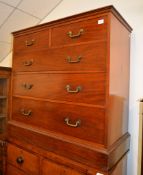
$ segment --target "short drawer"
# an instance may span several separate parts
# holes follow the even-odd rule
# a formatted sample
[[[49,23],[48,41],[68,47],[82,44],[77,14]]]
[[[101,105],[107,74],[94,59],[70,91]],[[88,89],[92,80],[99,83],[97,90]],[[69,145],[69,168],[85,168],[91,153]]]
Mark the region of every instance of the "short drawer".
[[[41,175],[84,175],[83,173],[79,173],[79,172],[73,169],[67,167],[63,165],[58,164],[45,159],[42,161],[42,171]]]
[[[52,28],[51,37],[51,45],[52,47],[64,45],[81,43],[84,42],[94,41],[105,40],[107,39],[107,16],[104,16],[100,17],[92,19],[86,19],[82,21],[78,22],[74,22],[63,25],[56,27]]]
[[[48,48],[49,46],[49,30],[47,29],[45,30],[39,31],[31,33],[26,34],[22,35],[19,36],[14,38],[14,55],[19,52],[24,52],[31,51],[37,49],[41,49]]]
[[[29,174],[38,175],[39,173],[39,158],[35,155],[22,149],[15,146],[11,144],[8,144],[7,153],[7,159],[8,163],[20,169]]]
[[[77,103],[84,103],[100,105],[105,105],[105,87],[106,83],[105,78],[105,73],[77,73],[68,73],[70,74],[62,73],[56,73],[50,74],[42,73],[38,73],[38,75],[35,73],[29,73],[25,74],[21,73],[13,77],[13,93],[14,95],[18,95],[34,97],[43,98],[53,100],[65,101]]]
[[[105,110],[100,108],[82,106],[58,103],[49,102],[34,100],[28,100],[21,98],[13,98],[13,102],[12,119],[13,120],[24,123],[30,125],[35,126],[53,131],[57,133],[61,133],[70,136],[94,142],[101,144],[104,144],[105,124]]]
[[[26,173],[25,173],[17,168],[16,168],[13,166],[9,164],[7,164],[6,173],[6,175],[30,175]]]
[[[106,53],[107,47],[107,43],[105,42],[99,42],[97,43],[87,44],[76,46],[72,46],[60,48],[42,50],[40,51],[36,51],[25,53],[18,52],[14,57],[13,64],[13,70],[16,71],[53,71],[51,70],[58,71],[106,71],[106,59],[107,51]]]

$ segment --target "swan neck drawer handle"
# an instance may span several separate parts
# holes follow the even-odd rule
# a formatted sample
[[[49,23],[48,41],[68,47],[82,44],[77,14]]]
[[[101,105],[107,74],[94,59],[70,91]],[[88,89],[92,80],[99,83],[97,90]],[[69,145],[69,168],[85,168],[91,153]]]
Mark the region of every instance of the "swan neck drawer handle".
[[[25,116],[31,116],[32,112],[32,110],[29,110],[21,109],[21,114]]]
[[[23,64],[25,66],[31,66],[33,64],[33,60],[26,60],[28,61],[24,61]]]
[[[34,39],[28,41],[28,40],[25,41],[25,45],[28,46],[26,47],[34,45],[35,41]]]
[[[78,127],[81,125],[81,120],[78,120],[74,123],[76,124],[70,123],[70,119],[68,117],[64,119],[64,120],[66,124],[67,125],[71,127],[77,128]]]
[[[73,33],[74,32],[70,31],[67,33],[70,38],[76,38],[81,36],[84,32],[83,28],[82,30],[81,28],[77,34],[73,34]]]
[[[82,56],[78,56],[77,59],[78,60],[71,60],[73,59],[69,56],[67,56],[67,59],[68,63],[79,63],[81,60]]]
[[[32,89],[33,85],[34,84],[28,84],[24,83],[23,85],[22,83],[22,87],[26,89],[27,90],[28,90]]]
[[[71,86],[70,85],[66,85],[66,89],[68,93],[79,93],[81,90],[82,89],[81,86],[77,86],[75,90],[71,90]]]

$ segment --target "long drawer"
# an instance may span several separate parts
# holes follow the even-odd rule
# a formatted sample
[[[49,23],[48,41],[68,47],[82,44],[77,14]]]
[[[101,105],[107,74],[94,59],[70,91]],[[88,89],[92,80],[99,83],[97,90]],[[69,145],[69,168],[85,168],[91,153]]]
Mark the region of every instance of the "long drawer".
[[[13,95],[18,95],[43,98],[54,100],[73,102],[80,103],[84,103],[100,105],[105,105],[105,87],[106,83],[105,78],[105,73],[84,73],[86,74],[80,73],[68,73],[70,74],[58,73],[49,74],[43,73],[39,73],[38,75],[35,73],[29,73],[25,74],[21,73],[13,77]]]
[[[29,174],[36,175],[40,174],[39,173],[39,161],[40,161],[38,157],[38,156],[35,155],[20,148],[11,144],[8,144],[7,153],[8,157],[7,155],[7,160],[9,164],[11,164],[16,167],[22,170],[25,170],[23,171]]]
[[[20,98],[13,98],[12,120],[13,120],[24,123],[30,125],[35,126],[53,131],[57,133],[60,133],[78,138],[83,139],[90,141],[96,142],[102,144],[104,143],[105,125],[105,110],[100,108],[88,107],[76,105],[63,104],[47,102],[35,100],[28,100]]]
[[[31,52],[22,53],[20,52],[16,53],[13,62],[14,60],[13,69],[15,71],[52,71],[50,70],[61,71],[106,71],[106,57],[107,53],[106,52],[107,48],[106,42],[97,42],[99,43],[85,44],[83,45],[66,47],[54,49],[49,49],[37,51],[35,50]]]
[[[86,42],[93,41],[106,40],[107,38],[107,16],[103,16],[93,19],[86,19],[82,21],[74,22],[62,25],[57,27],[53,27],[51,30],[51,45],[52,47],[64,45],[74,44]]]

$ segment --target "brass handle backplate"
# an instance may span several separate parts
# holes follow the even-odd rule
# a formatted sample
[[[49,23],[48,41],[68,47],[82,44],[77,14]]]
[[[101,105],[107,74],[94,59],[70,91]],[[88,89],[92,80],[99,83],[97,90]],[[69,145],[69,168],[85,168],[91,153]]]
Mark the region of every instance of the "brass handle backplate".
[[[31,46],[34,45],[35,41],[34,39],[30,40],[28,41],[27,39],[25,42],[26,47],[27,46]]]
[[[64,120],[66,124],[67,125],[71,127],[77,128],[78,127],[81,125],[81,120],[78,120],[74,123],[76,124],[71,123],[70,119],[68,117],[64,119]]]
[[[71,86],[70,85],[66,85],[66,89],[68,93],[79,93],[81,90],[82,89],[81,86],[77,86],[75,90],[71,90]]]
[[[21,109],[21,114],[25,116],[29,116],[27,117],[31,116],[32,112],[32,110],[29,110]]]
[[[23,63],[24,66],[31,66],[33,64],[33,60],[25,60]]]
[[[33,85],[34,84],[31,84],[23,83],[22,86],[24,88],[27,90],[28,90],[32,89]]]
[[[67,33],[70,38],[76,38],[81,36],[84,32],[83,28],[82,30],[81,28],[77,34],[73,34],[73,33],[74,32],[70,31]]]
[[[69,56],[67,56],[67,59],[68,63],[79,63],[81,60],[82,56],[78,56],[77,59],[78,60],[71,60],[73,59]]]

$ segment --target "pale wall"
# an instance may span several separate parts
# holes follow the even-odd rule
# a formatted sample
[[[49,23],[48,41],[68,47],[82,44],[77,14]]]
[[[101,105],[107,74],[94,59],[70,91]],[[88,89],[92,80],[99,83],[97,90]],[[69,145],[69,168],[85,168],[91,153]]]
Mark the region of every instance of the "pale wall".
[[[57,19],[75,14],[93,9],[104,6],[113,4],[122,15],[129,23],[132,26],[133,30],[131,38],[131,63],[130,68],[131,66],[130,93],[130,104],[129,113],[130,111],[129,118],[129,131],[131,134],[131,149],[128,156],[128,175],[137,175],[137,171],[138,149],[138,128],[139,124],[138,111],[138,104],[137,100],[142,97],[143,97],[143,75],[143,61],[143,1],[141,0],[87,0],[63,0],[61,4],[50,14],[43,20],[43,23],[46,22]],[[3,61],[3,65],[7,66],[11,66],[11,55],[10,55]]]

